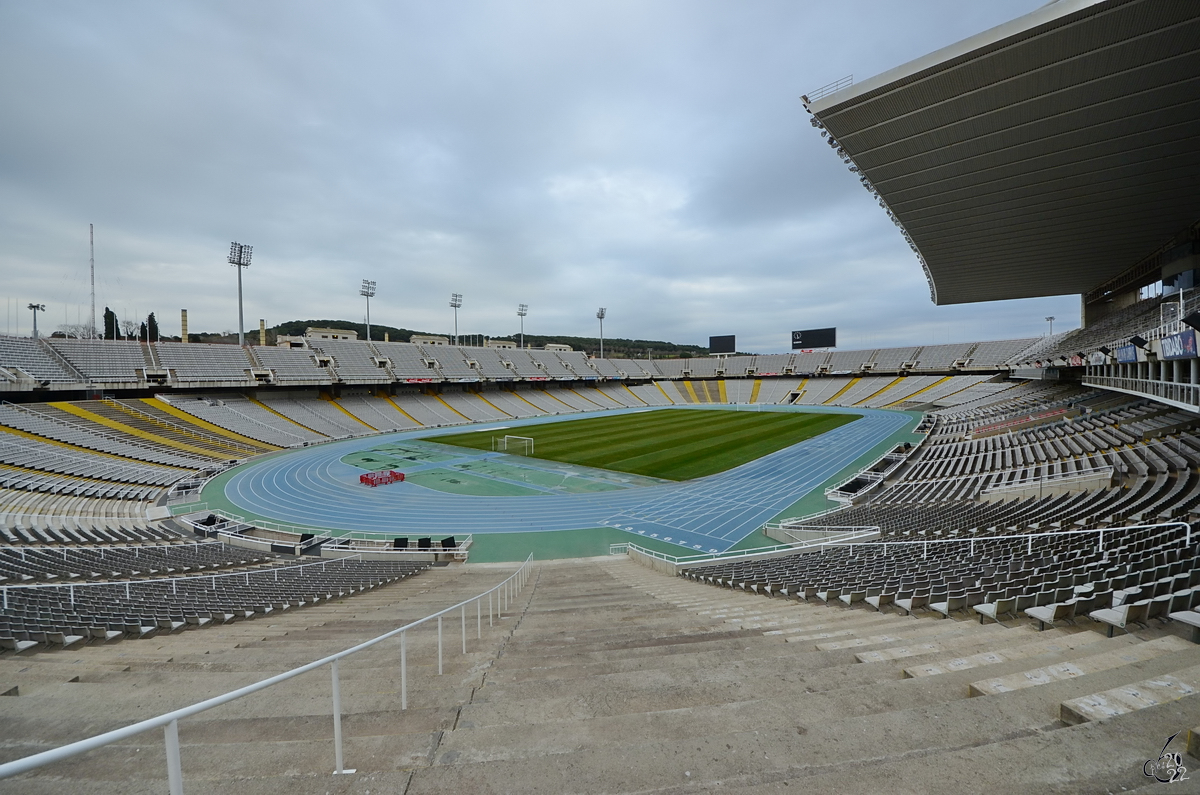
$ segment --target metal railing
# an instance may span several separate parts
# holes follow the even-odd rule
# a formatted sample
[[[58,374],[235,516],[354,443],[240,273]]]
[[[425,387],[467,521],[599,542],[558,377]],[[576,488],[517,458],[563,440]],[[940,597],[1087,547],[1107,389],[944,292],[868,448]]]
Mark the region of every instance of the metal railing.
[[[289,566],[273,566],[246,571],[187,575],[171,577],[85,582],[76,583],[72,582],[4,585],[0,587],[0,605],[6,610],[9,606],[9,591],[56,589],[67,589],[69,604],[75,605],[75,589],[102,588],[117,588],[124,586],[125,597],[130,600],[136,587],[171,584],[172,593],[177,594],[179,583],[189,584],[201,581],[211,581],[211,590],[216,590],[217,579],[240,578],[248,585],[251,577],[264,577],[268,575],[274,581],[278,581],[280,572],[287,572],[314,566],[321,566],[323,572],[326,566],[341,564],[344,569],[345,561],[361,557],[357,555],[350,555],[339,558]]]
[[[832,544],[861,543],[878,535],[879,527],[868,528],[869,532],[856,532],[864,528],[838,528],[839,532],[830,533],[823,537],[742,550],[733,550],[721,553],[710,553],[682,556],[676,556],[643,547],[632,542],[621,543],[610,545],[610,554],[620,554],[632,551],[677,566],[689,566],[746,559],[786,552],[797,552]]]
[[[156,454],[164,452],[161,447],[155,447],[133,437],[124,437],[109,432],[100,425],[86,427],[86,432],[93,436]],[[56,428],[65,431],[78,430],[80,429],[65,424],[47,415],[26,406],[0,400],[0,406],[26,414],[51,424]],[[211,460],[180,450],[169,450],[170,455],[191,460],[206,467],[211,464]],[[68,443],[100,452],[107,452],[76,441]],[[29,431],[40,436],[45,435],[35,431]],[[45,436],[60,441],[65,441],[56,437]],[[153,463],[160,463],[147,459],[139,459]],[[179,466],[174,464],[160,464],[164,466]]]
[[[115,410],[158,427],[176,432],[188,438],[218,447],[222,447],[244,453],[248,453],[252,456],[267,451],[259,450],[251,446],[214,434],[208,434],[187,428],[177,423],[152,415],[107,396],[100,402]]]
[[[65,561],[69,552],[90,551],[99,551],[101,560],[105,558],[105,553],[126,550],[133,551],[135,557],[140,557],[141,552],[161,550],[177,550],[193,547],[210,546],[221,542],[214,540],[206,540],[173,544],[169,543],[155,544],[138,544],[82,545],[65,546],[61,545],[29,544],[6,546],[7,550],[20,553],[20,560],[26,560],[25,553],[29,551],[37,551],[61,553]]]
[[[911,458],[919,448],[919,444],[902,451],[902,446],[893,447],[882,454],[869,463],[858,469],[855,473],[824,489],[824,494],[828,498],[840,501],[848,501],[868,491],[872,490]],[[841,488],[859,479],[866,481],[867,485],[855,492],[844,492]],[[875,471],[874,467],[889,458],[892,464],[879,471]]]
[[[251,519],[220,509],[207,510],[205,502],[189,506],[188,514],[204,512],[224,520],[211,526],[194,522],[184,516],[177,517],[195,531],[207,534],[211,533],[237,546],[245,546],[249,542],[264,549],[273,544],[283,546],[292,545],[301,551],[318,545],[330,550],[364,552],[375,554],[433,555],[441,553],[463,555],[473,543],[473,533],[459,540],[453,547],[434,546],[427,548],[412,547],[396,548],[385,546],[370,548],[356,546],[354,542],[365,542],[371,544],[382,544],[391,540],[379,534],[360,531],[351,531],[341,535],[333,535],[329,530],[266,520]],[[260,529],[280,533],[296,535],[297,539],[293,542],[282,539],[262,538],[243,534],[232,528]],[[306,534],[312,536],[304,541],[299,540]]]
[[[1083,386],[1091,386],[1111,389],[1129,394],[1138,395],[1173,402],[1179,406],[1193,410],[1200,406],[1200,385],[1144,379],[1094,375],[1085,375],[1082,381]]]
[[[849,75],[818,88],[805,94],[803,98],[808,104],[848,87],[853,84],[853,75]]]
[[[1098,551],[1105,552],[1105,534],[1115,534],[1129,531],[1175,527],[1184,529],[1184,546],[1191,546],[1191,526],[1188,522],[1174,521],[1156,524],[1073,530],[1028,534],[1014,534],[995,536],[966,536],[954,538],[928,539],[905,541],[878,541],[866,542],[873,547],[883,547],[885,557],[892,547],[922,545],[922,557],[927,557],[929,545],[950,544],[969,544],[969,554],[974,554],[976,542],[1011,541],[1017,539],[1026,539],[1026,554],[1032,554],[1034,539],[1061,539],[1068,536],[1092,534],[1097,534]]]
[[[344,767],[341,716],[341,697],[338,662],[343,659],[395,637],[399,637],[399,660],[401,679],[401,710],[407,710],[407,632],[437,620],[437,675],[443,675],[443,618],[459,610],[461,621],[462,653],[467,654],[467,607],[473,602],[477,609],[477,640],[482,638],[482,601],[487,598],[489,626],[493,626],[493,616],[500,618],[528,580],[533,558],[532,553],[514,573],[493,588],[445,609],[390,631],[350,648],[239,689],[112,731],[0,765],[0,779],[11,777],[100,748],[156,728],[164,729],[169,792],[173,795],[183,795],[183,782],[178,727],[179,721],[260,691],[327,665],[331,668],[333,710],[335,775],[354,773],[356,769]]]
[[[1100,478],[1112,479],[1116,469],[1110,465],[1086,470],[1063,474],[1040,476],[1031,476],[996,485],[984,487],[980,493],[984,495],[1024,490],[1036,486],[1040,488],[1053,487],[1074,483],[1090,481]]]
[[[1105,552],[1105,534],[1117,534],[1135,530],[1148,530],[1172,528],[1182,528],[1184,547],[1191,547],[1191,525],[1181,520],[1155,524],[1073,530],[1027,534],[1014,534],[995,536],[966,536],[962,537],[897,541],[872,540],[868,539],[858,540],[849,539],[837,545],[849,547],[852,553],[854,546],[865,546],[874,549],[882,549],[882,554],[886,556],[897,547],[910,547],[919,545],[922,550],[921,558],[927,558],[931,545],[966,544],[970,547],[967,554],[974,555],[976,542],[1009,542],[1023,538],[1026,543],[1026,554],[1033,555],[1034,541],[1040,539],[1062,539],[1069,536],[1095,534],[1097,538],[1097,552]],[[729,558],[711,561],[715,563],[728,562]],[[809,546],[819,546],[814,543]]]

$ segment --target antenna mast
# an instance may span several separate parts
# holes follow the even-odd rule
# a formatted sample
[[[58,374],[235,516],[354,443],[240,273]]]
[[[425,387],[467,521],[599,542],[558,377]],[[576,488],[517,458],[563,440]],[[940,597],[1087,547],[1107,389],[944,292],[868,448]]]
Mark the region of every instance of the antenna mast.
[[[90,338],[96,338],[95,295],[94,242],[94,225],[89,223],[89,239],[90,253],[89,262],[90,266],[91,302],[91,309],[90,324],[88,334]]]

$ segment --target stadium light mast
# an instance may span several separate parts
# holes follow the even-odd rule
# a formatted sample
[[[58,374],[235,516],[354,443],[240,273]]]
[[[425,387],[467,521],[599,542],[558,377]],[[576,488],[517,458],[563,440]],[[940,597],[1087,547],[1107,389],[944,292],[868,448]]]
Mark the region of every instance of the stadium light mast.
[[[90,254],[89,258],[90,276],[90,323],[88,333],[88,338],[93,339],[98,337],[96,324],[95,301],[95,281],[94,252],[94,225],[89,223],[89,248]]]
[[[599,322],[600,338],[599,336],[600,346],[600,358],[604,359],[603,336],[603,321],[606,316],[606,308],[600,307],[596,313],[596,317]]]
[[[1045,319],[1049,324],[1049,336],[1053,336],[1053,321],[1056,319],[1055,316],[1046,316]]]
[[[454,343],[456,347],[459,343],[457,317],[457,311],[462,305],[462,294],[456,293],[452,293],[452,295],[449,306],[454,309]]]
[[[368,343],[371,339],[369,308],[370,298],[375,296],[376,292],[376,281],[363,279],[360,291],[360,295],[365,297],[366,301],[366,334]]]
[[[528,308],[528,304],[521,303],[518,307],[517,314],[520,319],[520,347],[524,350],[523,323],[523,319],[527,316]]]
[[[33,326],[32,337],[36,340],[38,337],[37,322],[37,315],[38,311],[45,311],[46,307],[44,304],[30,303],[27,308],[33,311]]]
[[[227,262],[237,268],[238,282],[238,313],[239,317],[238,328],[238,337],[239,345],[244,347],[245,343],[244,332],[242,286],[242,269],[250,266],[252,254],[252,246],[232,242]]]

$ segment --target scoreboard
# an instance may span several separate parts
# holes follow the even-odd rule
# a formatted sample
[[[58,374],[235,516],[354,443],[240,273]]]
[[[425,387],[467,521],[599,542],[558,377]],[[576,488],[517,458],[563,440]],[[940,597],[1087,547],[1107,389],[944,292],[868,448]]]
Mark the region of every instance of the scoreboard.
[[[791,332],[791,349],[796,350],[801,349],[832,348],[836,347],[836,327],[796,331]]]

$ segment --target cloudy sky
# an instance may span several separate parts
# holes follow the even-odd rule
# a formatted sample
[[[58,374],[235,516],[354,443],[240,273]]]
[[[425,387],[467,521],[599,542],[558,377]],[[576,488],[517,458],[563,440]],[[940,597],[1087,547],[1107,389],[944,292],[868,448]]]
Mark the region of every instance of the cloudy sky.
[[[1058,331],[1078,324],[1078,297],[934,307],[918,263],[889,221],[810,125],[798,95],[849,74],[865,78],[1035,9],[1043,0],[843,0],[821,3],[786,0],[622,0],[355,2],[0,2],[0,331],[29,334],[31,300],[47,304],[43,328],[87,318],[88,223],[96,224],[97,303],[132,318],[155,310],[165,333],[179,333],[179,308],[188,308],[192,332],[236,329],[236,276],[225,260],[231,239],[255,246],[253,265],[245,273],[246,328],[300,318],[362,319],[361,279],[378,281],[372,321],[444,333],[452,327],[449,293],[464,293],[460,333],[515,333],[517,303],[529,303],[528,332],[594,336],[596,307],[607,306],[606,335],[706,344],[709,334],[737,334],[741,351],[787,350],[789,329],[839,326],[841,348],[1038,336],[1054,314]]]

